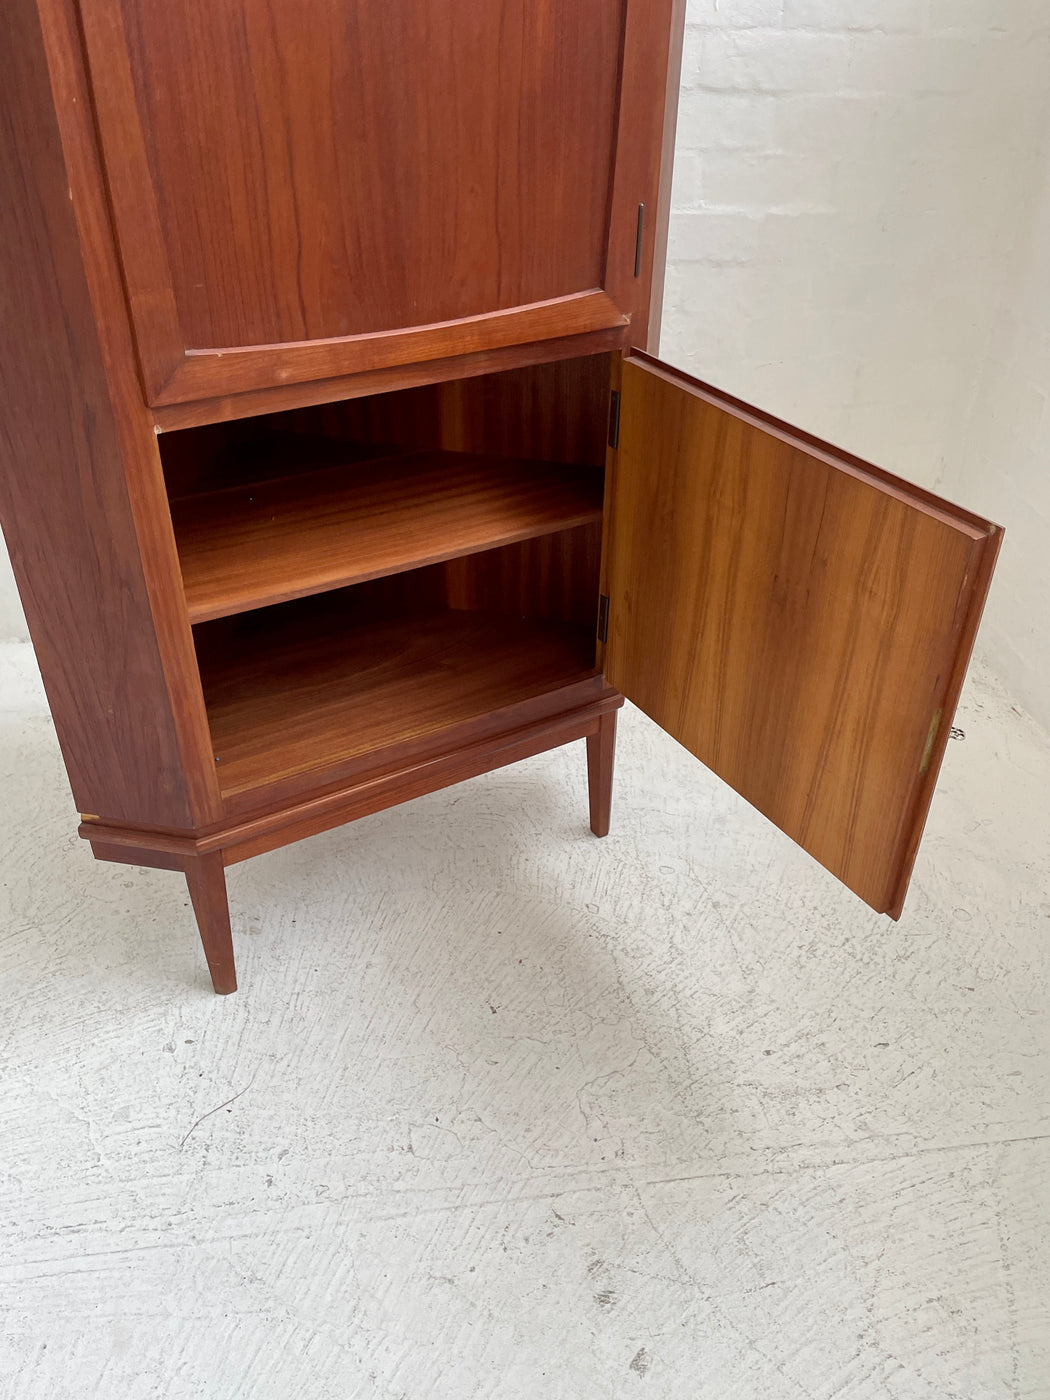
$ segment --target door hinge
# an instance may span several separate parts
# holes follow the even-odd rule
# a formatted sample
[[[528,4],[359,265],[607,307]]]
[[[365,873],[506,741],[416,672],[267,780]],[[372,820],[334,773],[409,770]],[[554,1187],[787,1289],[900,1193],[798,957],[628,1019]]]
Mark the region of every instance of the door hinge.
[[[645,217],[645,206],[642,202],[638,207],[634,274],[634,278],[639,278],[642,270],[643,244]]]
[[[621,405],[621,395],[619,391],[612,391],[610,402],[608,437],[608,446],[615,451],[619,445],[620,417]]]
[[[608,639],[608,629],[610,600],[607,595],[600,595],[598,616],[597,633],[598,640],[604,644]]]

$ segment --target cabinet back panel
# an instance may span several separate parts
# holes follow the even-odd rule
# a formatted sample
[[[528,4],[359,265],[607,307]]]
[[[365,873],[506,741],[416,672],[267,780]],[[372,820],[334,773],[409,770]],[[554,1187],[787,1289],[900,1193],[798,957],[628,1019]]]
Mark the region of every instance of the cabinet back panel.
[[[602,536],[601,523],[595,523],[451,560],[445,564],[445,597],[450,608],[470,611],[481,610],[505,616],[552,622],[577,623],[590,629],[596,625]]]
[[[214,0],[208,3],[121,1],[133,88],[179,319],[188,347],[288,344],[439,323],[560,297],[602,285],[624,13],[623,0],[514,0],[470,5],[444,0]]]
[[[340,460],[345,460],[347,451],[365,460],[397,450],[440,449],[604,468],[607,439],[611,356],[603,354],[521,368],[476,378],[445,382],[284,412],[164,433],[159,440],[169,494],[173,498],[198,491],[225,487],[284,474],[288,442],[293,436],[338,443]]]
[[[273,421],[288,430],[353,442],[368,441],[410,449],[431,448],[604,467],[608,426],[611,356],[604,354],[530,366],[482,377],[450,381],[275,415]]]

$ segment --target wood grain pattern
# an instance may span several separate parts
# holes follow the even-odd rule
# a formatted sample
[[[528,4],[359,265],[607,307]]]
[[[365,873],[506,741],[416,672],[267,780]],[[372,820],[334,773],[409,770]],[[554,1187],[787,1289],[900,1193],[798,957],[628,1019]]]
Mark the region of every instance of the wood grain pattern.
[[[597,590],[602,540],[601,521],[450,561],[444,565],[446,601],[451,608],[481,610],[507,617],[581,624],[593,635],[597,613]]]
[[[306,342],[443,323],[558,298],[600,285],[624,7],[608,0],[501,0],[467,7],[452,0],[273,0],[205,5],[124,0],[120,8],[146,157],[158,203],[180,320],[191,346],[242,346]],[[107,8],[86,0],[84,11]]]
[[[165,469],[174,491],[188,483],[248,479],[269,448],[282,460],[296,436],[325,440],[328,452],[367,452],[369,443],[393,443],[395,448],[444,447],[501,454],[511,452],[603,469],[607,426],[609,355],[528,366],[459,383],[441,383],[242,422],[220,423],[164,436]],[[450,607],[534,620],[575,622],[591,637],[593,632],[601,527],[595,523],[450,561],[441,566],[383,580],[389,602],[403,611],[424,612],[442,598]],[[323,766],[226,796],[227,811],[257,811],[269,804],[276,807],[330,782],[347,782],[362,772],[361,760],[336,756],[327,766]],[[550,718],[560,705],[575,709],[583,700],[581,682],[546,695],[461,724],[457,742],[472,745],[503,727]],[[426,742],[399,746],[390,759],[398,762],[423,759]],[[197,629],[205,646],[209,625]]]
[[[630,326],[619,326],[612,329],[535,341],[432,361],[401,365],[334,378],[329,378],[198,400],[191,403],[153,407],[151,416],[158,431],[166,433],[203,425],[241,420],[255,415],[342,402],[434,383],[484,376],[522,366],[540,366],[624,348],[630,340]]]
[[[259,478],[256,463],[261,455],[275,459],[289,448],[288,437],[326,440],[332,453],[350,451],[357,461],[398,449],[438,449],[593,466],[604,470],[609,406],[609,378],[616,356],[604,353],[520,365],[476,376],[449,380],[440,375],[418,384],[242,418],[219,417],[214,421],[162,432],[160,446],[169,493],[172,498]],[[279,410],[282,392],[270,391]],[[280,475],[267,463],[265,475]]]
[[[161,438],[163,470],[169,505],[178,512],[185,497],[200,496],[276,481],[299,473],[318,472],[327,467],[346,469],[355,463],[374,463],[381,458],[405,455],[393,444],[337,441],[303,432],[281,432],[279,415],[268,415],[241,422],[213,424],[202,430],[168,434]]]
[[[554,362],[528,365],[481,377],[438,382],[284,415],[274,422],[293,431],[353,442],[369,441],[414,449],[441,449],[604,468],[608,418],[609,378],[613,356],[601,354]]]
[[[150,403],[159,406],[183,403],[217,394],[242,394],[274,384],[282,385],[327,377],[396,368],[406,363],[433,361],[514,346],[558,336],[576,336],[627,326],[631,318],[599,288],[514,309],[388,332],[295,344],[187,350],[166,378],[147,370],[146,377]]]
[[[201,667],[220,785],[225,795],[234,794],[432,734],[593,675],[593,638],[588,629],[492,618],[473,613],[425,608],[374,617],[372,605],[348,593],[305,604],[288,604],[266,616],[263,631],[250,625],[259,615],[238,619],[235,628],[218,622],[201,640]]]
[[[663,270],[654,264],[665,255],[666,221],[673,167],[673,147],[665,138],[665,121],[676,119],[680,59],[685,12],[683,0],[631,0],[626,14],[616,161],[610,215],[608,261],[604,286],[617,305],[631,308],[630,346],[649,349],[653,286],[662,284]],[[636,266],[639,204],[645,206],[640,264]]]
[[[271,804],[264,812],[221,825],[197,837],[88,823],[81,826],[79,835],[90,842],[96,858],[182,871],[190,858],[220,851],[226,865],[232,864],[552,748],[596,734],[602,719],[623,705],[623,696],[603,686],[599,677],[552,694],[546,713],[528,701],[507,711],[503,723],[490,729],[479,726],[474,736],[422,753],[404,753],[383,770],[365,772],[342,784],[285,805]]]
[[[114,369],[112,323],[98,309],[107,294],[105,256],[86,242],[82,230],[97,228],[90,155],[71,100],[62,110],[71,152],[68,165],[54,106],[52,82],[60,93],[77,92],[77,68],[62,29],[63,12],[48,12],[48,44],[33,0],[13,0],[4,7],[0,59],[0,342],[0,514],[76,803],[80,809],[127,821],[185,823],[208,818],[213,766],[198,766],[194,746],[206,730],[198,687],[199,729],[192,710],[192,685],[179,685],[178,593],[160,597],[167,558],[156,544],[163,518],[150,498],[150,470],[166,517],[156,444],[140,396],[137,419],[128,396],[129,376]],[[188,625],[182,613],[185,674],[196,685]],[[170,562],[178,569],[168,523]]]
[[[610,634],[604,673],[623,692],[873,907],[898,915],[1002,531],[998,528],[641,357],[624,365],[622,410],[609,539]]]
[[[208,967],[215,992],[224,995],[236,992],[237,984],[230,917],[223,859],[220,853],[214,852],[187,859],[185,863],[185,875]]]
[[[195,822],[213,820],[220,806],[203,700],[195,663],[191,631],[178,583],[179,569],[152,414],[145,404],[113,228],[84,56],[77,0],[37,0],[51,80],[52,96],[65,158],[66,176],[111,403],[143,573],[182,764],[182,773]],[[139,761],[125,748],[123,762],[128,766]],[[151,713],[148,705],[141,710],[145,719]]]
[[[641,277],[634,276],[634,227],[638,202],[657,205],[673,0],[511,0],[467,8],[450,0],[254,0],[242,5],[148,5],[139,0],[81,0],[83,24],[131,306],[150,402],[162,405],[457,355],[638,323],[637,341],[644,343],[654,239],[648,237]]]
[[[194,623],[351,584],[600,520],[603,483],[599,472],[461,453],[422,452],[367,464],[332,467],[183,499],[174,504],[173,514],[190,617]],[[309,461],[309,443],[304,441],[299,455]]]
[[[600,837],[606,836],[610,828],[617,717],[614,711],[602,717],[595,732],[587,737],[587,754],[590,824],[593,835]]]

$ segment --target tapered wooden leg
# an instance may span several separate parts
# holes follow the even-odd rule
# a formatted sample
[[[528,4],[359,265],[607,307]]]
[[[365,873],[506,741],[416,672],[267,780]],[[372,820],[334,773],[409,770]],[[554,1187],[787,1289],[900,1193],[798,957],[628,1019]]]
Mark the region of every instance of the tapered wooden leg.
[[[184,871],[215,993],[228,994],[236,991],[237,985],[223,857],[217,852],[189,859]]]
[[[609,834],[616,734],[617,712],[601,716],[597,733],[587,736],[587,753],[590,819],[591,831],[600,838]]]

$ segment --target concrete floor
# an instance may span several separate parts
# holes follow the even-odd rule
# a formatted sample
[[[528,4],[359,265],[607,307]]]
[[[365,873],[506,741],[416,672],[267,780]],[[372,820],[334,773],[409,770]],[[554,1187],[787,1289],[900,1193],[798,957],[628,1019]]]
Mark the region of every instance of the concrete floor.
[[[1050,1395],[1050,742],[981,672],[967,690],[905,916],[899,926],[873,915],[636,712],[625,713],[612,836],[600,843],[586,833],[582,744],[236,867],[229,875],[242,990],[227,1000],[211,995],[184,890],[178,876],[95,864],[80,841],[56,746],[22,646],[0,649],[0,948],[3,1111],[0,1396],[21,1400],[262,1397],[547,1400],[652,1396],[667,1400],[982,1400]]]

